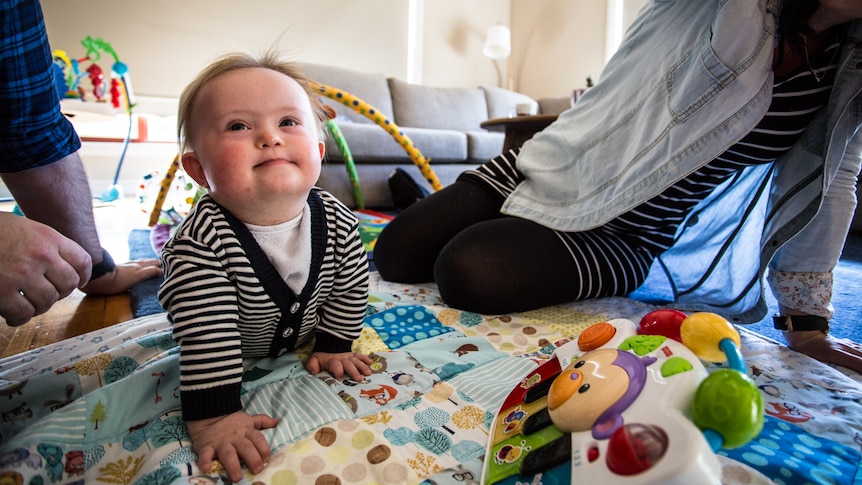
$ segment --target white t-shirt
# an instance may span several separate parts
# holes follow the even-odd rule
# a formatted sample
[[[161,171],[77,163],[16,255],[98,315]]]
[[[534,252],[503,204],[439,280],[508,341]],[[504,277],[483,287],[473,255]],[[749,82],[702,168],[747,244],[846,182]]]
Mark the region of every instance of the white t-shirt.
[[[308,279],[311,257],[311,240],[310,207],[306,204],[302,213],[290,220],[276,225],[264,226],[245,224],[268,258],[291,290],[296,294],[300,294]]]

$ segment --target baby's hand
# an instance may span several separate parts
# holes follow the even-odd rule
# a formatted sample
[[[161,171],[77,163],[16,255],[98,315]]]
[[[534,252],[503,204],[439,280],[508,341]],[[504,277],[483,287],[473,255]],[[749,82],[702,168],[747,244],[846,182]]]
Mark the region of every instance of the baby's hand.
[[[328,370],[336,379],[340,379],[345,373],[352,379],[357,382],[362,382],[365,376],[370,375],[372,372],[369,366],[372,361],[367,355],[352,352],[336,353],[313,352],[305,368],[312,374],[316,375],[322,370]]]
[[[193,449],[198,456],[198,466],[204,473],[209,473],[214,459],[218,459],[232,482],[239,482],[243,477],[241,461],[245,463],[252,473],[260,473],[270,458],[270,446],[260,430],[275,427],[278,421],[270,416],[262,414],[252,415],[242,411],[204,420],[188,421],[187,425],[192,443]]]

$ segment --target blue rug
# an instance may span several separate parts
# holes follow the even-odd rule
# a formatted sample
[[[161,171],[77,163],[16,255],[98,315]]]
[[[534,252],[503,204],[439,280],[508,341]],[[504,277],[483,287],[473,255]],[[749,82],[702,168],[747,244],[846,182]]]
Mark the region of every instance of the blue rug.
[[[159,287],[163,281],[163,277],[158,277],[143,281],[134,286],[130,291],[130,296],[133,315],[135,318],[152,314],[165,312],[158,300],[157,293]],[[130,260],[153,258],[157,257],[154,251],[150,238],[150,230],[137,229],[130,232],[129,239],[129,254]]]
[[[835,310],[831,331],[832,335],[862,343],[862,234],[851,234],[847,241],[844,253],[835,271],[833,303]],[[163,279],[156,278],[136,285],[131,291],[132,310],[135,318],[164,311],[157,299],[157,290]],[[149,230],[133,230],[129,236],[130,259],[152,258],[156,257],[151,244]],[[745,325],[748,329],[783,343],[781,332],[773,328],[771,314],[777,312],[777,304],[768,290],[767,298],[770,308],[770,316],[755,324]]]

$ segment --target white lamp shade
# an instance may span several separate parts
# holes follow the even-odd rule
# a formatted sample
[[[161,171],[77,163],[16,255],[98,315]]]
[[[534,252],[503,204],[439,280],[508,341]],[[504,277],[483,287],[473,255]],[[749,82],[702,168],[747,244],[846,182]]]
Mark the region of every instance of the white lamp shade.
[[[483,50],[483,55],[491,59],[502,59],[508,57],[511,51],[511,39],[510,30],[507,26],[501,25],[497,25],[490,28],[487,34]]]

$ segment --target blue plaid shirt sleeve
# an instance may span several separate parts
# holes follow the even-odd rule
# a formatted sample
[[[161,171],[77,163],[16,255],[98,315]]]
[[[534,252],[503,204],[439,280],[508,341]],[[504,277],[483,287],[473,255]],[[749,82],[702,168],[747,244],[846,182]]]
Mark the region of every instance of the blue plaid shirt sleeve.
[[[0,0],[0,27],[3,33],[0,39],[0,173],[14,172],[51,164],[79,150],[81,143],[70,121],[61,113],[58,93],[55,83],[53,62],[41,8],[38,0]]]

